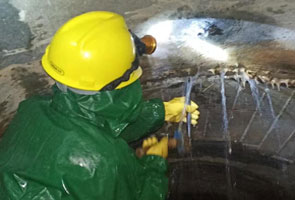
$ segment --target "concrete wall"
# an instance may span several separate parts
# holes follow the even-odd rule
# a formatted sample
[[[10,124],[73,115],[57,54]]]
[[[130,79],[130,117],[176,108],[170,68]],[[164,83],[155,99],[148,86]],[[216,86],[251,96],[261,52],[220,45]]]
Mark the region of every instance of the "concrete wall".
[[[72,1],[66,1],[60,0],[54,1],[50,0],[40,1],[36,0],[28,1],[15,0],[11,1],[5,0],[0,1],[0,28],[1,26],[0,35],[0,65],[1,67],[16,63],[23,63],[40,58],[45,46],[46,46],[57,29],[64,23],[71,18],[82,13],[95,10],[109,10],[123,14],[128,11],[150,6],[153,3],[150,1],[143,1],[127,0],[123,3],[115,0],[108,0],[98,1],[88,0],[82,1],[78,0]]]

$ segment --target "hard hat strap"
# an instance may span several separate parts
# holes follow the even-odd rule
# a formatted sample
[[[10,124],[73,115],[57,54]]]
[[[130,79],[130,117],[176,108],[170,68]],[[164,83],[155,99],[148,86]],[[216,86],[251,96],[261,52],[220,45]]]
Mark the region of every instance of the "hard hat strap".
[[[131,69],[130,67],[127,71],[126,69],[125,73],[122,76],[117,79],[116,79],[105,86],[99,91],[104,91],[113,90],[117,88],[121,83],[129,80],[131,73],[137,69],[138,69],[139,65],[138,53],[137,52],[135,59],[132,63]]]

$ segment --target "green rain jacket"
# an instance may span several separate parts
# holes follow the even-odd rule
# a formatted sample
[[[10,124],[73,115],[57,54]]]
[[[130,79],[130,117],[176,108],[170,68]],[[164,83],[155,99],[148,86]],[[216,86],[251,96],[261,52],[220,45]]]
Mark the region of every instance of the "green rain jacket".
[[[164,121],[164,109],[162,101],[158,99],[147,101],[142,101],[142,92],[139,80],[129,86],[119,90],[100,92],[94,95],[79,95],[69,91],[65,93],[60,91],[56,86],[53,87],[54,95],[50,97],[38,97],[23,101],[20,105],[16,115],[1,139],[0,146],[0,200],[109,200],[113,199],[128,200],[138,199],[147,200],[165,199],[168,188],[168,180],[165,174],[167,166],[166,161],[158,156],[145,156],[140,159],[136,157],[133,150],[128,146],[128,142],[135,140],[161,127]]]

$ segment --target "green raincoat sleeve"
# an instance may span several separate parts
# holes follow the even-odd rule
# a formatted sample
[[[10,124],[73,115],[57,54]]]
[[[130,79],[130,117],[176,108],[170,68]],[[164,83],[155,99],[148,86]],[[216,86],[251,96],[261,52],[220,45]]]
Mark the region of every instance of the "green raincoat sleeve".
[[[99,199],[128,200],[164,200],[168,189],[168,180],[166,176],[167,163],[163,158],[156,156],[146,156],[140,159],[135,156],[134,152],[120,135],[120,130],[124,130],[126,135],[129,127],[135,126],[135,122],[144,122],[136,118],[144,115],[145,106],[140,97],[133,96],[137,91],[139,83],[135,83],[124,89],[113,92],[106,92],[91,96],[76,95],[70,92],[63,93],[55,89],[54,97],[34,98],[21,103],[17,113],[0,142],[0,200],[37,200],[41,199],[58,200],[95,200]],[[143,132],[153,131],[152,125],[148,125]],[[114,111],[121,115],[113,120]],[[137,134],[143,134],[137,130]],[[127,123],[129,118],[131,123]]]
[[[153,100],[146,101],[141,104],[142,108],[140,113],[135,121],[128,126],[126,128],[121,134],[121,137],[125,139],[128,142],[134,141],[139,139],[144,136],[157,130],[163,125],[164,121],[165,114],[164,107],[162,100],[158,99],[151,99]]]

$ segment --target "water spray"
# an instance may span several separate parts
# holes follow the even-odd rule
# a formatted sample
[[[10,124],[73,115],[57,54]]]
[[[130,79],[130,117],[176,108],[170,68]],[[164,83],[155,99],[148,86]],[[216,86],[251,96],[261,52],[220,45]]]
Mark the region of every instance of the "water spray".
[[[193,85],[196,80],[199,76],[199,73],[200,69],[198,69],[198,73],[194,76],[192,76],[188,77],[185,83],[185,105],[183,109],[182,114],[181,121],[179,122],[178,129],[176,130],[174,134],[174,138],[178,141],[177,149],[179,154],[184,154],[185,152],[189,152],[191,149],[191,139],[192,141],[191,132],[191,114],[189,113],[188,112],[186,116],[187,107],[191,105],[191,93]],[[187,131],[186,129],[187,135],[187,140],[186,140],[182,130],[183,120],[186,117],[187,127]]]

